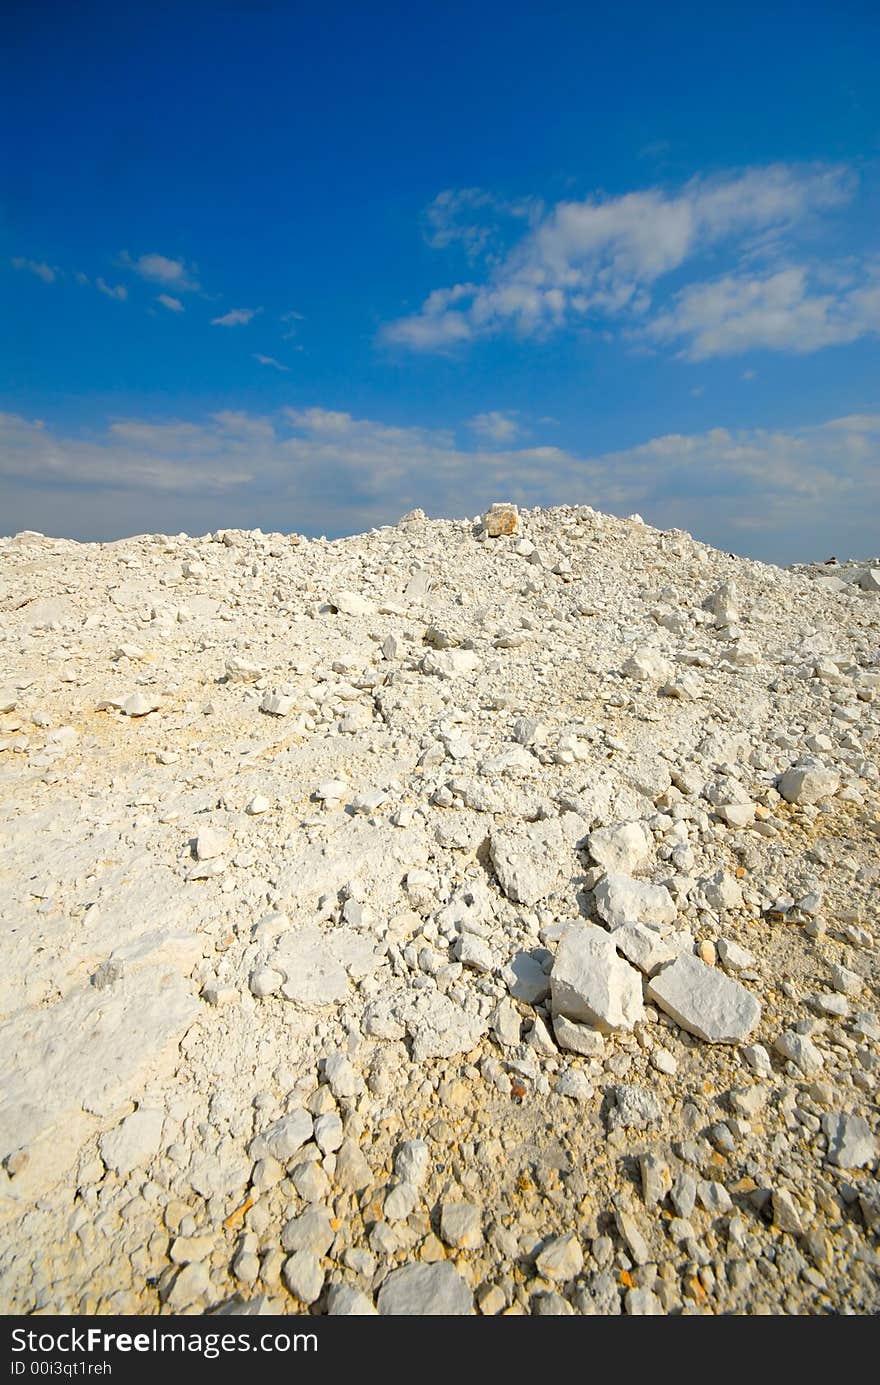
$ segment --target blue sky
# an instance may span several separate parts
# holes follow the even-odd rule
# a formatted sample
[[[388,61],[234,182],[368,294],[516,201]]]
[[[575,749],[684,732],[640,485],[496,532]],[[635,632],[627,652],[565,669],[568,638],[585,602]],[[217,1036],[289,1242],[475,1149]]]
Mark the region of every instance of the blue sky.
[[[0,166],[0,533],[27,527],[81,539],[235,526],[336,535],[390,522],[417,504],[432,514],[474,515],[495,498],[531,504],[583,503],[691,532],[729,550],[778,562],[876,552],[880,488],[880,90],[880,11],[874,3],[670,5],[515,4],[166,3],[63,6],[32,1],[5,6],[0,78],[6,139]]]

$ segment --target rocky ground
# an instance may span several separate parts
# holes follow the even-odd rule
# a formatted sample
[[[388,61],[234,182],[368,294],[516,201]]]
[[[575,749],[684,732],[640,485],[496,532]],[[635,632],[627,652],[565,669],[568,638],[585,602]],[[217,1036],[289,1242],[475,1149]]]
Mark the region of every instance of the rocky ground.
[[[715,551],[686,535],[576,507],[436,522],[415,511],[393,526],[336,542],[240,530],[83,544],[26,533],[0,540],[0,1015],[0,1307],[11,1313],[327,1312],[537,1314],[868,1313],[880,1310],[878,1156],[880,818],[880,562],[781,569]]]

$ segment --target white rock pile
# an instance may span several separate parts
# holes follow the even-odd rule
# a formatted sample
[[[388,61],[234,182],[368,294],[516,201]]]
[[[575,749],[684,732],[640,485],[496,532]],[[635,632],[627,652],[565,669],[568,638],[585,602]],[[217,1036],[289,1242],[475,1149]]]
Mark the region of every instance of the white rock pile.
[[[717,552],[687,535],[577,507],[524,511],[504,502],[473,521],[430,520],[417,509],[392,526],[338,541],[234,530],[83,545],[28,532],[0,540],[0,1305],[8,1313],[650,1314],[878,1312],[878,901],[880,897],[880,560],[782,569]]]

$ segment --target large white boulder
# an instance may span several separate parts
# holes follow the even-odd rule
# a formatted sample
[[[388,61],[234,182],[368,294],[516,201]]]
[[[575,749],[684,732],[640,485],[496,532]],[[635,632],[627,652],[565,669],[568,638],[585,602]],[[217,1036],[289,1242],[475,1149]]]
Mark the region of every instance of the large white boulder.
[[[551,974],[551,1002],[553,1013],[577,1022],[588,1023],[603,1032],[631,1029],[644,1014],[641,975],[618,954],[611,936],[601,929],[589,923],[574,923],[565,931],[559,944]]]
[[[673,1018],[686,1031],[712,1043],[742,1043],[757,1025],[761,1012],[760,1004],[744,986],[688,953],[682,953],[651,980],[647,987],[647,997]]]

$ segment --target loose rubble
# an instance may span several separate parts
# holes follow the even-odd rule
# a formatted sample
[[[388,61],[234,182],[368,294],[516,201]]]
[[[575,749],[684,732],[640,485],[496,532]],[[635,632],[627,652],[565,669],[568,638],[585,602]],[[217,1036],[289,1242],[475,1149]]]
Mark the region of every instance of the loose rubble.
[[[430,520],[418,509],[386,528],[336,541],[237,529],[82,545],[29,532],[0,540],[0,913],[4,921],[0,1000],[0,1303],[7,1313],[576,1314],[875,1313],[880,1309],[878,1160],[880,811],[880,558],[782,569],[718,552],[684,534],[575,507],[529,511],[504,502],[472,520]]]

